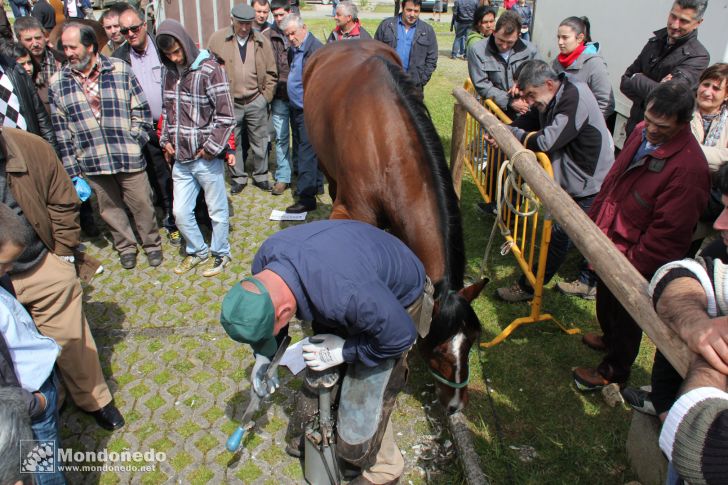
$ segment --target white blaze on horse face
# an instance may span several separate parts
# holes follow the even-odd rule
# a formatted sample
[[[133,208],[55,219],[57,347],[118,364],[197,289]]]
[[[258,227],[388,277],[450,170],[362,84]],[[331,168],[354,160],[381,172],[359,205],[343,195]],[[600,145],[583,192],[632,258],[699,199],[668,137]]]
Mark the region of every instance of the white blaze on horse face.
[[[462,332],[458,332],[452,339],[450,343],[451,351],[455,361],[453,382],[459,383],[459,377],[461,373],[461,350],[468,337]],[[453,396],[448,403],[447,408],[448,412],[455,412],[459,411],[463,408],[464,404],[462,397],[463,389],[453,389],[454,393]]]

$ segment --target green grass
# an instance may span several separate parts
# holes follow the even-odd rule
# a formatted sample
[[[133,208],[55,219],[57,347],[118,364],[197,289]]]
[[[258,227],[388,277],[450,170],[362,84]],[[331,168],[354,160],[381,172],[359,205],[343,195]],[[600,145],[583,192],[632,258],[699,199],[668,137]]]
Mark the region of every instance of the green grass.
[[[552,323],[546,322],[519,328],[506,341],[495,347],[471,353],[472,380],[470,402],[465,412],[473,426],[474,442],[485,472],[493,483],[545,484],[578,483],[624,483],[636,478],[629,469],[625,447],[632,412],[623,407],[609,408],[599,394],[583,395],[572,385],[571,368],[578,366],[595,366],[602,356],[581,345],[579,335],[568,336]],[[426,102],[448,158],[450,154],[454,87],[462,85],[467,76],[467,62],[448,59],[453,37],[445,23],[433,24],[438,34],[439,52],[438,67],[425,90]],[[483,341],[491,340],[514,319],[528,315],[530,309],[525,303],[510,305],[494,297],[496,287],[510,285],[520,273],[512,255],[501,256],[497,250],[503,239],[497,234],[487,273],[491,281],[473,305],[483,324]],[[545,292],[543,310],[554,315],[562,324],[578,326],[583,332],[598,330],[593,303],[566,297],[553,290],[554,284],[561,279],[569,280],[576,276],[579,256],[575,251]],[[461,204],[467,260],[467,275],[477,277],[493,219],[480,215],[473,208],[481,196],[467,174],[463,182]],[[648,384],[654,347],[646,338],[632,373],[631,385]],[[333,27],[333,19],[318,19],[309,21],[310,30],[320,39]],[[513,448],[526,445],[535,448],[538,457],[529,462],[522,462]],[[371,33],[375,32],[378,20],[363,20],[364,26]],[[461,481],[449,473],[445,482]],[[485,384],[487,378],[491,389],[489,394]]]

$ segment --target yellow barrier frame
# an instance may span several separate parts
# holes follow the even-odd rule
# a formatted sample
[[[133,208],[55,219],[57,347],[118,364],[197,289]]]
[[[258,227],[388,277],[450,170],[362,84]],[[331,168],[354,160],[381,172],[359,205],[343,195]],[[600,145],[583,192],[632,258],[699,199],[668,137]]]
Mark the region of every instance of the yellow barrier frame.
[[[520,268],[534,291],[530,314],[514,320],[491,341],[480,343],[482,347],[488,348],[499,344],[520,326],[552,320],[567,334],[579,333],[579,329],[566,329],[548,313],[541,313],[544,280],[548,248],[550,242],[552,221],[549,216],[544,217],[537,212],[526,218],[515,213],[504,203],[501,209],[501,217],[496,221],[504,237]],[[484,133],[480,123],[468,114],[466,119],[463,162],[470,172],[477,188],[486,203],[495,204],[497,197],[497,180],[505,156],[497,146],[485,144]],[[507,190],[508,199],[515,202],[513,207],[522,212],[529,212],[529,202],[510,186]],[[491,99],[482,101],[483,106],[491,112],[503,123],[510,124],[511,120]],[[553,172],[550,161],[545,153],[537,152],[536,157],[545,172],[553,179]],[[477,98],[474,87],[468,78],[463,87]],[[538,252],[536,264],[537,270],[534,275],[534,259],[538,244]],[[483,155],[487,145],[487,162],[483,163]],[[538,225],[542,218],[543,222],[539,237]],[[519,174],[518,185],[522,185],[523,181]]]

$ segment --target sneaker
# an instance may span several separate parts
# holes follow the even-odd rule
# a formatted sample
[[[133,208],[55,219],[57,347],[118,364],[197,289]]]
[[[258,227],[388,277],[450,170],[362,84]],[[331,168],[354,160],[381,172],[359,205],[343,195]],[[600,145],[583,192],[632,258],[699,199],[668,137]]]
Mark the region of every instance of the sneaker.
[[[650,398],[650,393],[651,387],[647,386],[643,386],[642,388],[638,388],[628,387],[622,390],[621,394],[625,401],[635,410],[641,413],[653,416],[658,415]]]
[[[169,242],[172,246],[177,247],[181,246],[182,242],[182,239],[181,234],[179,230],[175,230],[173,231],[168,231],[167,236]]]
[[[594,368],[575,368],[573,371],[573,376],[576,387],[583,392],[591,392],[600,390],[611,382],[604,377]]]
[[[202,275],[206,277],[211,277],[216,275],[222,272],[224,268],[230,261],[230,257],[224,255],[222,256],[215,256],[211,258],[207,268],[203,271]]]
[[[516,281],[511,287],[505,288],[497,288],[497,295],[503,300],[509,302],[518,302],[530,300],[534,297],[533,293],[523,290],[519,285]]]
[[[187,255],[183,260],[174,270],[175,274],[182,274],[187,272],[202,263],[207,261],[210,257],[206,256],[203,258],[196,255]]]
[[[562,293],[571,296],[577,296],[587,300],[594,300],[596,297],[596,286],[589,286],[588,284],[584,283],[577,279],[571,282],[558,282],[556,285],[557,289]]]

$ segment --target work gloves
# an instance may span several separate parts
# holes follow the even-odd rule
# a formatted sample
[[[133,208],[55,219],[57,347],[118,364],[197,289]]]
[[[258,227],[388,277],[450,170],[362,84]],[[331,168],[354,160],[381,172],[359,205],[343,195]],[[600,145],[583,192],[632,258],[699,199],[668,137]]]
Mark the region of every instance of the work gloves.
[[[307,366],[313,370],[318,371],[322,371],[340,364],[344,363],[343,350],[345,339],[332,334],[320,334],[308,339],[310,343],[302,347],[303,357]]]
[[[271,363],[271,359],[261,354],[255,354],[255,363],[251,375],[252,387],[254,391],[259,397],[263,398],[275,392],[275,391],[280,385],[277,375],[273,375],[271,378],[267,379],[265,375]]]

